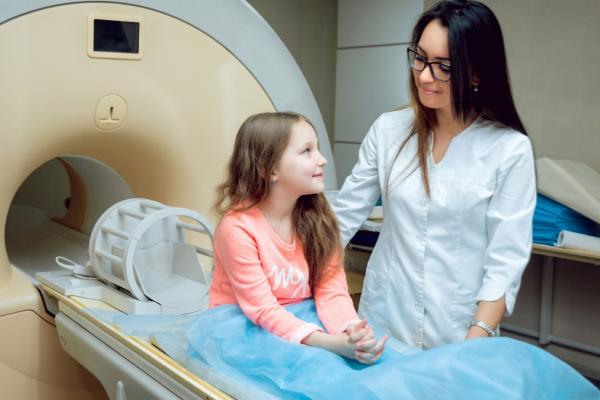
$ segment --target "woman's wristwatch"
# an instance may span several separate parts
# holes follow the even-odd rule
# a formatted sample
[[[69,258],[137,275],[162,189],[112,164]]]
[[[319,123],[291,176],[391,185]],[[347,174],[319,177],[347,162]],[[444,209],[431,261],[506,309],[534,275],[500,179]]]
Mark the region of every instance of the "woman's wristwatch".
[[[491,326],[484,322],[480,320],[473,320],[468,324],[468,328],[470,328],[474,326],[476,326],[482,329],[487,333],[489,337],[493,337],[497,335],[495,330]]]

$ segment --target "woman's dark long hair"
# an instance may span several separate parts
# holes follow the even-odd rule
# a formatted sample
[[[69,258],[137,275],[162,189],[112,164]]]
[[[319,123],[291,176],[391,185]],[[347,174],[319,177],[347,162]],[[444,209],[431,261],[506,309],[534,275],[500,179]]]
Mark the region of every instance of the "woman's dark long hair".
[[[501,124],[522,133],[527,134],[516,109],[512,95],[502,32],[497,18],[487,6],[477,1],[467,0],[450,0],[439,2],[421,15],[412,32],[411,47],[416,47],[427,25],[436,19],[447,29],[448,37],[449,56],[451,61],[451,96],[452,114],[456,119],[466,123],[474,112],[486,120]],[[425,107],[420,101],[413,73],[409,73],[409,84],[412,103],[415,115],[410,134],[400,146],[391,164],[386,177],[386,190],[388,190],[390,173],[399,153],[413,135],[417,135],[418,141],[417,156],[426,192],[430,195],[427,158],[430,131],[437,126],[436,110]],[[473,90],[472,80],[475,75],[478,79],[478,91]]]

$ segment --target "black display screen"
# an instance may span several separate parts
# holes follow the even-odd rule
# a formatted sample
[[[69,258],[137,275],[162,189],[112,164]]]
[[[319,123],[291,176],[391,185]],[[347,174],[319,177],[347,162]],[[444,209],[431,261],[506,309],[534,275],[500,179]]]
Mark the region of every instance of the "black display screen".
[[[116,21],[112,20],[94,19],[94,38],[93,47],[94,51],[105,52],[131,53],[135,54],[139,53],[139,32],[140,24],[136,22]]]

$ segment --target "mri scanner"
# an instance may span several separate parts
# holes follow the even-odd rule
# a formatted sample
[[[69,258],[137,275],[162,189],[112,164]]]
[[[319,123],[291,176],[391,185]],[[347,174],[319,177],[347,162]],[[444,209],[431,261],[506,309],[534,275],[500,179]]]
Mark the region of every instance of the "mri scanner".
[[[128,336],[85,313],[85,301],[38,279],[42,274],[60,269],[53,260],[63,255],[82,265],[87,261],[90,236],[99,218],[114,204],[138,197],[197,211],[213,222],[217,221],[210,209],[215,186],[220,182],[238,127],[252,113],[288,109],[307,115],[315,124],[323,154],[332,159],[324,123],[307,83],[290,53],[265,21],[243,0],[143,0],[94,2],[46,0],[0,0],[0,99],[1,143],[0,217],[5,247],[0,246],[0,381],[3,399],[115,399],[228,398],[202,376],[194,375],[152,346]],[[325,177],[326,189],[335,189],[335,171],[331,162]]]

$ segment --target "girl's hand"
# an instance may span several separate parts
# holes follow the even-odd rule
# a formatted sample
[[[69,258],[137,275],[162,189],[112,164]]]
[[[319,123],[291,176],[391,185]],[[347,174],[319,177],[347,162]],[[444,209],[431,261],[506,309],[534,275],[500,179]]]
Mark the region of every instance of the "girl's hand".
[[[378,341],[375,337],[372,327],[368,325],[367,320],[363,320],[359,322],[349,325],[346,330],[350,343],[355,344],[353,357],[349,357],[365,364],[371,364],[377,361],[383,353],[385,343],[387,340],[387,335]]]
[[[384,349],[385,344],[388,338],[387,334],[374,344],[370,349],[366,351],[358,350],[355,353],[355,359],[360,362],[364,364],[373,364],[382,356]]]
[[[347,333],[342,333],[335,336],[336,346],[331,350],[338,354],[348,358],[353,359],[364,364],[373,364],[380,358],[383,353],[385,344],[387,340],[387,335],[378,341],[373,338],[368,338],[369,342],[361,341],[353,343]],[[373,341],[371,346],[371,340]]]
[[[371,326],[368,325],[367,320],[362,320],[362,321],[349,325],[346,331],[349,337],[351,342],[357,344],[357,349],[364,352],[372,352],[372,348],[378,343],[373,330]]]
[[[359,328],[355,331],[365,330],[358,333],[354,337],[356,340],[360,335],[360,339],[355,343],[351,338],[347,331],[336,335],[332,335],[319,331],[313,332],[303,339],[302,343],[306,345],[322,348],[343,356],[350,359],[353,359],[364,364],[373,364],[379,359],[383,352],[385,343],[387,340],[387,335],[378,341],[374,337],[372,329],[368,329],[365,325]]]
[[[370,333],[372,333],[372,329],[368,325],[366,319],[348,325],[346,331],[352,343],[356,343],[364,338]]]

